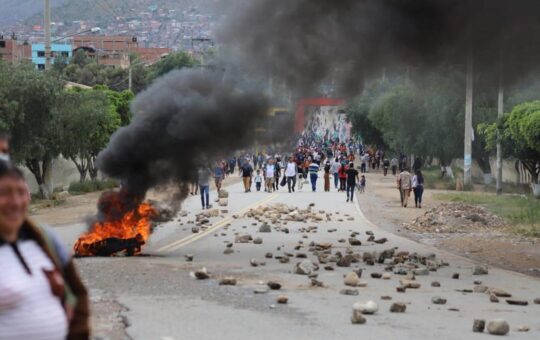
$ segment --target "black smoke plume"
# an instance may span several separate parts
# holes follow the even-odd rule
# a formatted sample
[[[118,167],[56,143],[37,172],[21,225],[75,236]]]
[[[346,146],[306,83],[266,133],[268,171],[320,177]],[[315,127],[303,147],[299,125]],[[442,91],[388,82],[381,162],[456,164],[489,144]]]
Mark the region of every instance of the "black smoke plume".
[[[118,130],[112,137],[106,149],[101,152],[98,158],[98,167],[106,175],[121,180],[124,202],[136,203],[143,199],[147,191],[152,188],[175,183],[180,187],[195,180],[198,167],[207,166],[211,160],[230,156],[231,152],[249,146],[253,143],[254,132],[269,110],[269,105],[265,97],[258,91],[219,72],[195,70],[171,72],[137,96],[132,106],[134,117],[129,125]],[[104,211],[108,207],[101,207],[100,211]]]
[[[234,59],[254,71],[281,79],[301,95],[314,94],[322,82],[336,81],[343,95],[353,95],[358,93],[363,80],[394,66],[403,66],[422,69],[443,64],[465,64],[469,55],[473,58],[476,70],[495,75],[499,73],[499,62],[502,57],[505,76],[517,76],[537,66],[540,54],[540,19],[540,1],[536,0],[285,0],[238,0],[225,18],[218,32],[219,41],[231,51]]]

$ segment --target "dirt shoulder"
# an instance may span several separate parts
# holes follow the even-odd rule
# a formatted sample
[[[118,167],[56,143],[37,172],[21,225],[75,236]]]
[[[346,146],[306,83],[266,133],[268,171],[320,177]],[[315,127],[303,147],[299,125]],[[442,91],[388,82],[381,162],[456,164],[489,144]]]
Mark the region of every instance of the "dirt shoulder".
[[[366,175],[367,182],[366,193],[359,196],[360,205],[366,217],[387,230],[425,244],[429,244],[476,261],[533,276],[540,277],[540,240],[536,238],[529,238],[520,236],[507,232],[506,228],[462,228],[457,232],[442,232],[444,225],[438,230],[421,231],[415,228],[406,228],[407,224],[415,223],[416,218],[421,218],[428,211],[445,203],[435,199],[435,195],[447,192],[443,190],[426,190],[421,210],[414,208],[414,198],[410,197],[408,209],[401,207],[399,192],[396,188],[395,180],[393,176],[384,177],[381,172],[373,172]]]

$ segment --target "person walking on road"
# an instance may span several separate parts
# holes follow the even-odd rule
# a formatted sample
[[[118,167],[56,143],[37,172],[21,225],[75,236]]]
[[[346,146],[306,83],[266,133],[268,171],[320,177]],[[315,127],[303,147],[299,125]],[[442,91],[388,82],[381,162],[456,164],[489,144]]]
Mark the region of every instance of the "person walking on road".
[[[385,158],[383,161],[383,172],[385,177],[387,176],[388,170],[390,166],[390,162],[389,160]]]
[[[345,164],[341,164],[340,168],[339,168],[338,172],[340,183],[339,190],[340,192],[344,192],[346,189],[347,170],[347,168]]]
[[[356,183],[359,182],[359,172],[354,168],[354,164],[350,163],[348,168],[346,172],[347,176],[346,180],[346,184],[347,202],[353,202],[354,198],[354,192],[356,188]]]
[[[201,167],[198,171],[198,183],[200,192],[202,207],[202,209],[209,209],[210,207],[209,193],[210,177],[212,176],[212,172],[209,168],[205,167]]]
[[[359,187],[359,191],[360,193],[364,193],[365,191],[366,183],[366,179],[364,175],[362,175],[360,179]]]
[[[289,192],[290,193],[295,191],[296,180],[297,172],[297,166],[292,157],[290,157],[285,170],[285,175],[287,179],[287,183]]]
[[[422,202],[422,198],[424,190],[424,178],[422,173],[421,170],[417,170],[415,174],[412,179],[412,186],[414,195],[415,203],[415,207],[417,208],[421,208]]]
[[[333,176],[334,180],[334,185],[336,190],[340,189],[339,188],[339,169],[341,164],[340,163],[338,158],[334,158],[336,159],[332,162],[330,171]]]
[[[315,192],[316,190],[316,186],[318,177],[319,165],[314,161],[309,165],[309,169],[310,179],[312,187],[312,191]]]
[[[214,170],[214,178],[216,187],[218,194],[221,189],[223,180],[224,180],[225,176],[225,172],[221,163],[221,162],[217,161]]]
[[[412,177],[407,168],[405,166],[402,171],[398,176],[397,179],[398,189],[400,190],[400,194],[402,203],[402,206],[406,208],[412,185]]]
[[[330,174],[331,166],[329,161],[326,161],[324,169],[324,190],[325,192],[329,192],[330,190]]]
[[[395,176],[397,175],[398,161],[396,157],[393,157],[391,161],[390,160],[390,164],[393,176]]]
[[[241,171],[245,192],[246,193],[251,192],[251,180],[253,173],[253,168],[247,159],[243,165],[242,166]]]
[[[275,180],[274,175],[275,177],[275,167],[274,160],[270,159],[266,165],[265,172],[265,181],[266,191],[270,193],[271,192],[273,191],[273,185]]]

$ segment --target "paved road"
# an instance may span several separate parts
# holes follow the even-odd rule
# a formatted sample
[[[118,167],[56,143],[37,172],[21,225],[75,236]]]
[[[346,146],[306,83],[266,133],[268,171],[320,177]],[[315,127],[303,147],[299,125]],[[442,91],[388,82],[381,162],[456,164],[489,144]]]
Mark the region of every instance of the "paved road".
[[[200,211],[198,197],[191,197],[183,204],[188,216],[160,227],[156,230],[144,252],[152,256],[129,258],[79,259],[78,263],[95,301],[101,299],[115,299],[128,309],[121,313],[127,319],[129,336],[135,339],[333,339],[481,339],[493,336],[471,332],[473,319],[505,318],[511,325],[510,336],[517,339],[540,339],[540,305],[533,305],[532,300],[540,295],[540,280],[491,267],[487,276],[472,276],[473,263],[466,260],[391,234],[370,223],[363,215],[357,203],[346,203],[344,194],[333,191],[329,193],[304,191],[291,194],[282,189],[277,193],[244,193],[240,183],[228,188],[230,193],[229,213],[212,220],[212,232],[193,234],[189,222]],[[302,260],[294,258],[287,265],[264,257],[265,253],[281,254],[285,252],[298,253],[293,249],[301,240],[305,247],[298,251],[308,253],[309,259],[318,262],[307,250],[308,242],[332,242],[335,250],[345,251],[348,244],[338,243],[338,239],[348,239],[351,231],[358,231],[363,244],[354,251],[380,251],[394,247],[404,251],[427,253],[433,252],[451,264],[427,276],[416,276],[422,288],[401,293],[395,291],[401,277],[393,274],[391,280],[371,279],[371,272],[385,272],[382,265],[368,266],[363,263],[353,264],[350,269],[337,267],[334,271],[319,270],[319,280],[326,284],[326,288],[312,288],[307,276],[292,274],[293,264]],[[259,233],[253,219],[233,219],[232,215],[260,205],[269,205],[282,203],[303,208],[314,202],[314,209],[333,213],[332,221],[317,223],[318,233],[302,233],[299,229],[316,223],[288,222],[289,234],[281,232]],[[502,289],[529,301],[529,306],[512,306],[505,303],[490,303],[488,295],[480,293],[461,293],[457,289],[473,289],[473,280],[482,280],[485,285]],[[375,300],[379,306],[379,313],[367,317],[366,325],[352,325],[350,319],[353,302]],[[340,295],[339,291],[344,288],[343,276],[356,268],[364,268],[362,279],[368,282],[367,287],[359,288],[359,296]],[[223,255],[226,242],[234,242],[234,233],[249,233],[263,238],[263,244],[233,244],[234,254]],[[283,283],[281,291],[254,295],[253,290],[268,280],[274,280]],[[79,225],[58,229],[67,244],[71,244],[83,227]],[[189,272],[203,267],[212,273],[212,280],[194,281]],[[372,230],[377,237],[387,237],[389,242],[382,245],[366,242],[366,230]],[[239,281],[235,287],[219,286],[217,279],[226,275],[235,276]],[[391,302],[409,303],[405,314],[389,313]],[[433,305],[430,298],[437,295],[448,299],[447,305]],[[288,295],[288,305],[279,305],[274,301],[279,294]],[[267,261],[265,266],[251,267],[249,260]],[[519,325],[527,325],[532,329],[526,333],[515,331]],[[354,221],[337,222],[338,216],[352,216]],[[184,261],[185,254],[193,254],[195,258],[192,263]],[[441,288],[431,288],[430,283],[435,280],[441,283]],[[460,280],[451,279],[452,273],[460,273]],[[383,295],[391,295],[392,301],[380,300]],[[338,228],[335,233],[326,232],[331,228]]]

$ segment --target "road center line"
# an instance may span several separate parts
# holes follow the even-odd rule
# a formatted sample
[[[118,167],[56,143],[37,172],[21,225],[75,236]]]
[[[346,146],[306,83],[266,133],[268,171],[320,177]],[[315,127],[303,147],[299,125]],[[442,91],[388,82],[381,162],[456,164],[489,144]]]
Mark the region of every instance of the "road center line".
[[[233,215],[238,215],[240,216],[250,210],[260,206],[272,200],[277,197],[277,193],[273,193],[273,194],[251,205],[250,205],[215,223],[205,231],[200,233],[190,235],[174,242],[170,244],[164,246],[156,250],[156,252],[170,252],[178,249],[212,233],[218,230],[234,220]]]

